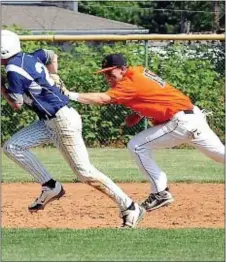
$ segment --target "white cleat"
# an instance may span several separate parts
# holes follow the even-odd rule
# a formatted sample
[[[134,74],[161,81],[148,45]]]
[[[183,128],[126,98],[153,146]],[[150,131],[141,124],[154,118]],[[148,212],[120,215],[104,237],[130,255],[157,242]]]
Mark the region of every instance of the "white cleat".
[[[32,212],[36,212],[40,210],[43,210],[47,204],[53,201],[62,197],[65,193],[65,192],[62,186],[57,180],[54,188],[50,188],[46,186],[42,186],[42,191],[40,195],[28,208],[29,211]]]
[[[123,223],[121,227],[126,228],[135,228],[137,224],[141,221],[144,216],[146,212],[145,209],[136,203],[133,203],[130,208],[124,211],[122,211],[121,216],[123,220]]]

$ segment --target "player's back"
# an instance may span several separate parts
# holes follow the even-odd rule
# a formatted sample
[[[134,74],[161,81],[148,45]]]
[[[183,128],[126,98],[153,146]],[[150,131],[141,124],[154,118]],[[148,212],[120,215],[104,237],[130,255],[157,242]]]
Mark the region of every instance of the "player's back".
[[[54,81],[49,77],[49,74],[45,66],[39,57],[39,52],[35,52],[30,54],[25,53],[21,53],[16,56],[8,65],[15,65],[15,71],[19,73],[26,78],[30,79],[32,78],[38,85],[43,86],[49,88],[54,85]],[[21,68],[22,70],[18,69]]]
[[[122,91],[123,98],[120,98],[119,103],[123,104],[128,107],[144,116],[156,119],[159,122],[163,122],[168,120],[176,113],[182,110],[188,109],[192,109],[193,106],[189,98],[181,92],[163,80],[158,76],[154,73],[147,69],[141,66],[134,67],[129,67],[123,80],[118,83],[116,87],[111,90],[117,89],[126,90],[124,93]],[[126,96],[131,93],[134,94],[132,98],[128,99]]]
[[[49,75],[48,71],[46,67],[43,63],[44,62],[43,50],[39,50],[34,53],[29,54],[21,52],[16,55],[12,58],[9,61],[6,68],[7,73],[7,77],[10,83],[9,90],[13,93],[20,94],[24,96],[24,102],[32,107],[38,114],[41,117],[47,113],[49,115],[53,115],[62,107],[68,103],[68,97],[62,94],[55,84],[53,79]]]

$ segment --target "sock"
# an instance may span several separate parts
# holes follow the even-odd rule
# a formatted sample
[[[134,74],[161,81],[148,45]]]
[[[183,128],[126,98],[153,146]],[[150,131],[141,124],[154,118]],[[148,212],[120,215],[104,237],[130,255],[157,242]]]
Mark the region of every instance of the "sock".
[[[46,186],[52,189],[53,188],[55,187],[56,181],[52,179],[50,179],[50,180],[43,184],[42,186]]]
[[[133,201],[131,204],[127,209],[128,210],[135,210],[135,206]]]

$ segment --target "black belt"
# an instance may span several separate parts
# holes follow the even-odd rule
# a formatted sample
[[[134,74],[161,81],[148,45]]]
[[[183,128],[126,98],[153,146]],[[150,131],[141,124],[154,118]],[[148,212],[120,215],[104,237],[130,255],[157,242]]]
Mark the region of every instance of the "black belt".
[[[50,120],[56,118],[56,113],[61,109],[66,106],[68,105],[64,105],[63,107],[59,108],[57,112],[53,115],[50,116],[46,114],[41,117],[41,119],[48,120]],[[70,107],[69,106],[69,108],[70,108]]]
[[[56,115],[50,115],[52,116],[46,115],[45,115],[41,117],[41,119],[46,120],[50,120],[56,118]]]
[[[184,110],[182,111],[186,114],[194,114],[194,111],[192,110]]]

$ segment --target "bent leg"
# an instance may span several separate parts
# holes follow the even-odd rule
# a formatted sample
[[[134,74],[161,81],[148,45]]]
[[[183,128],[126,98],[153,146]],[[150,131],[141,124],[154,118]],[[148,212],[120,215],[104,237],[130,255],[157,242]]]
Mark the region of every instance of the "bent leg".
[[[177,131],[178,123],[176,122],[172,122],[167,125],[160,125],[146,129],[135,136],[130,140],[128,144],[128,148],[131,154],[135,160],[137,164],[139,169],[144,175],[151,183],[152,187],[152,192],[155,193],[160,192],[166,189],[167,185],[167,177],[164,171],[161,170],[161,169],[154,160],[153,149],[160,148],[169,148],[174,146],[179,145],[184,142],[184,137]]]
[[[73,109],[66,108],[65,110],[61,110],[58,115],[56,119],[52,120],[50,124],[56,133],[56,137],[55,142],[59,148],[62,154],[71,167],[74,173],[76,173],[82,182],[84,182],[90,185],[104,193],[109,197],[113,199],[119,206],[121,210],[125,210],[131,205],[132,201],[111,179],[96,169],[90,162],[88,153],[84,141],[82,137],[82,124],[80,115]]]
[[[209,128],[205,128],[205,130],[202,130],[202,128],[199,129],[200,133],[197,134],[196,138],[192,139],[190,142],[191,145],[198,149],[204,154],[208,157],[212,159],[217,162],[224,164],[225,160],[225,147],[216,134]]]
[[[39,146],[46,143],[50,141],[50,134],[44,123],[41,121],[37,121],[35,122],[16,133],[4,144],[3,149],[4,153],[12,160],[15,162],[26,171],[33,176],[36,182],[43,184],[50,180],[51,176],[41,163],[29,149],[33,147]]]

